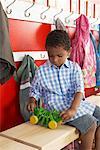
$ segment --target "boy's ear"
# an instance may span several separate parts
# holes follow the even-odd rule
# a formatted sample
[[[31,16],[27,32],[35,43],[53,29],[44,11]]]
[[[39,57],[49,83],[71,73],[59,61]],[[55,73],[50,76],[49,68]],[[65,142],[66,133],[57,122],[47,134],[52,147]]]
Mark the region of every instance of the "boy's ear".
[[[68,58],[69,58],[72,50],[72,46],[68,51]]]
[[[72,47],[70,47],[70,50],[69,48],[68,53],[71,53],[72,49]]]

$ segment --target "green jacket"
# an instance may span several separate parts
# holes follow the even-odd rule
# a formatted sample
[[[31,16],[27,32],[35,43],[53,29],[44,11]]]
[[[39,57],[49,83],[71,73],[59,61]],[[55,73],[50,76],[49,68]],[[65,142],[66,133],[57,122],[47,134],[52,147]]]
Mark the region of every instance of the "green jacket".
[[[25,121],[29,120],[29,118],[31,114],[28,112],[26,106],[27,108],[27,104],[29,97],[29,91],[31,83],[35,74],[35,69],[36,71],[37,67],[34,62],[34,60],[31,56],[27,55],[24,56],[26,57],[24,57],[21,65],[16,73],[17,73],[15,77],[15,79],[18,83],[19,81],[20,87],[19,97],[20,101],[19,100],[20,104],[20,110],[23,117]]]

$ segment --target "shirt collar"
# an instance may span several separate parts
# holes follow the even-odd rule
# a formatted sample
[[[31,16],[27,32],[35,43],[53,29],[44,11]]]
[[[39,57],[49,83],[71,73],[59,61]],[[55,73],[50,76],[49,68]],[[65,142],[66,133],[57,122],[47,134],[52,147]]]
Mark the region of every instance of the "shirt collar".
[[[69,67],[69,61],[70,60],[66,59],[64,64],[68,69]]]
[[[68,59],[65,60],[65,63],[63,64],[63,66],[66,66],[67,68],[69,68],[69,60]],[[49,60],[47,60],[47,63],[49,67],[55,66],[53,64],[51,64],[51,62]],[[56,67],[56,66],[55,67]]]

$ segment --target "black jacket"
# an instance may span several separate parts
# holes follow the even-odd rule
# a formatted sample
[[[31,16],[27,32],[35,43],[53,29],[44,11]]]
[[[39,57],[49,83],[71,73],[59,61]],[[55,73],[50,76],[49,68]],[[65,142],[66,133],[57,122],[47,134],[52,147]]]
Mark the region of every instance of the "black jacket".
[[[16,68],[15,65],[12,52],[10,44],[9,33],[8,28],[9,30],[8,25],[8,20],[6,15],[3,9],[1,2],[0,3],[0,84],[4,84],[6,81],[10,79],[10,78],[13,74]]]

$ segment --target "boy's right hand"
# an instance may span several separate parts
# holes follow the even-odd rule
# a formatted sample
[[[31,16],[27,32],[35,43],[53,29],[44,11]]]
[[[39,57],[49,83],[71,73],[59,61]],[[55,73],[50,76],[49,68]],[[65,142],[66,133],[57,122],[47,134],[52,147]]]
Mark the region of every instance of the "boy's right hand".
[[[29,99],[27,106],[27,109],[29,112],[33,112],[35,107],[36,107],[36,100],[34,98],[30,98],[32,99]]]

